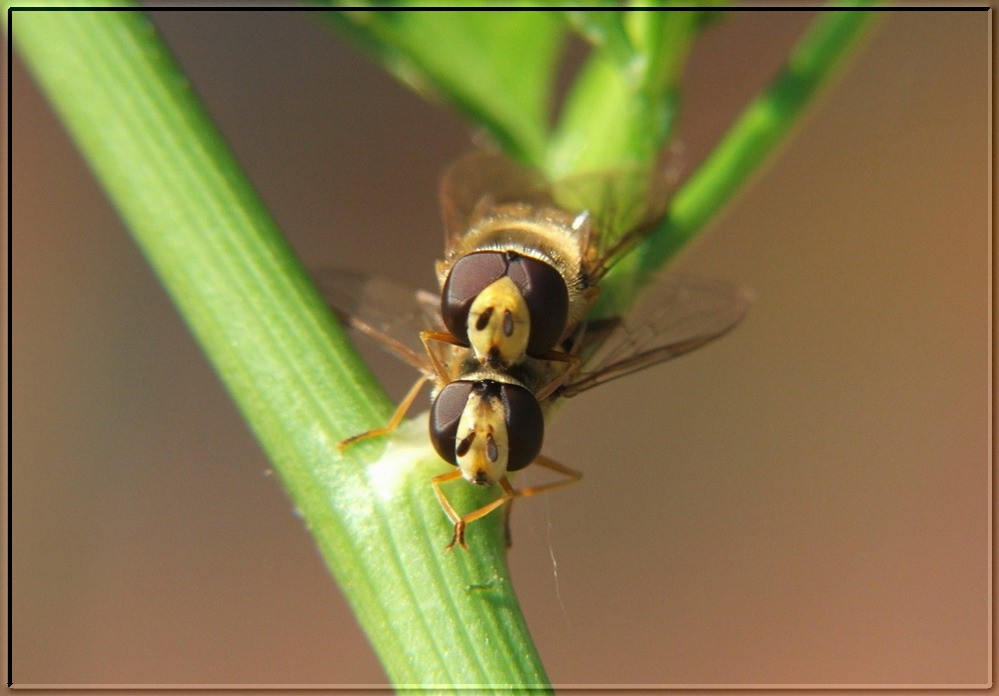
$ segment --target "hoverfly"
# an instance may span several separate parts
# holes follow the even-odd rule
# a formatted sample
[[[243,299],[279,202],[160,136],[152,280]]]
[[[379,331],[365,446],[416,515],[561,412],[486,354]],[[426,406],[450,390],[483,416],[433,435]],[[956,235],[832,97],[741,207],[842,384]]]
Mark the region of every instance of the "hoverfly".
[[[344,440],[340,448],[361,439],[391,432],[401,421],[426,381],[431,381],[430,440],[440,456],[456,468],[431,479],[434,491],[455,530],[446,550],[465,543],[465,526],[513,500],[554,489],[578,481],[582,474],[541,455],[546,419],[560,398],[574,396],[600,384],[691,351],[729,331],[743,316],[748,306],[747,294],[734,285],[672,275],[659,281],[632,320],[589,317],[602,277],[662,214],[665,198],[656,181],[631,210],[607,202],[622,199],[615,187],[634,186],[634,180],[620,176],[581,177],[550,185],[539,175],[492,153],[476,152],[450,165],[441,182],[441,201],[446,233],[445,256],[437,265],[439,293],[414,290],[389,280],[338,271],[317,274],[323,294],[341,318],[420,371],[422,376],[404,398],[387,426]],[[502,495],[478,509],[461,516],[446,498],[442,485],[460,477],[475,485],[500,484]],[[562,481],[515,490],[506,475],[536,463],[564,476]]]

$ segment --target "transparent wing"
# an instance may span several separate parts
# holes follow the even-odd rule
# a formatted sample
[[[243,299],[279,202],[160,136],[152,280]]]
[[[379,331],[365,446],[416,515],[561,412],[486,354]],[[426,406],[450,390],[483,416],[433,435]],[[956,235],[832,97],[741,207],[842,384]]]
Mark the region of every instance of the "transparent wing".
[[[670,274],[652,288],[628,320],[600,320],[589,327],[583,341],[584,372],[561,391],[563,396],[573,396],[598,385],[690,352],[723,335],[734,327],[744,316],[749,306],[750,294],[745,288],[722,281],[702,279],[686,275]]]
[[[448,166],[442,178],[440,188],[440,200],[445,230],[445,252],[447,256],[469,228],[496,206],[508,203],[534,203],[540,205],[551,204],[542,175],[538,172],[519,165],[498,153],[475,151],[460,158]]]
[[[540,207],[552,207],[574,214],[588,212],[590,224],[581,227],[592,282],[596,282],[631,245],[641,239],[651,228],[650,224],[662,216],[678,179],[677,173],[664,162],[656,165],[652,171],[642,166],[611,171],[580,174],[550,184],[540,172],[516,164],[498,153],[477,151],[461,158],[448,167],[441,181],[440,196],[445,229],[445,252],[448,256],[469,229],[499,206],[511,203],[524,203]]]
[[[440,296],[432,293],[410,287],[403,283],[381,277],[337,269],[323,269],[311,272],[324,298],[342,321],[353,329],[367,336],[404,361],[431,376],[434,371],[419,336],[421,331],[445,331],[440,316]]]
[[[638,166],[610,172],[600,172],[569,177],[553,184],[551,197],[563,208],[576,212],[586,211],[590,217],[590,228],[587,244],[591,283],[597,283],[612,266],[635,244],[650,233],[656,223],[664,214],[679,177],[664,163],[657,163],[653,169]]]

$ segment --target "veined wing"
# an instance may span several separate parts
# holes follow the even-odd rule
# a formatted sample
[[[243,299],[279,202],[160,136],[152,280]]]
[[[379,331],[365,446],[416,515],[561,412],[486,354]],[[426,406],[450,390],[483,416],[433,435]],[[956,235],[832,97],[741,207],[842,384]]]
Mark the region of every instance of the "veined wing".
[[[451,252],[468,230],[497,206],[510,203],[529,203],[539,205],[554,205],[549,196],[544,178],[539,172],[519,165],[498,153],[483,151],[474,151],[449,164],[442,177],[439,193],[445,232],[445,256],[449,257]]]
[[[582,174],[566,178],[551,185],[551,197],[563,208],[575,212],[586,211],[590,218],[590,232],[586,243],[591,283],[596,284],[617,261],[639,241],[650,233],[656,223],[664,214],[677,183],[677,177],[663,162],[650,166],[632,166],[613,171]]]
[[[668,274],[650,290],[631,317],[608,328],[606,319],[587,329],[593,344],[583,349],[586,370],[562,390],[562,396],[573,396],[598,385],[690,352],[727,333],[741,320],[748,310],[750,295],[746,289],[723,281],[709,280],[678,274]],[[583,337],[583,345],[587,344],[587,336]]]
[[[466,232],[498,207],[509,203],[522,203],[537,207],[551,207],[575,215],[586,212],[590,223],[580,227],[591,283],[597,282],[622,254],[651,230],[652,224],[663,215],[678,178],[663,162],[651,167],[629,167],[607,172],[583,173],[550,184],[541,172],[517,164],[498,153],[476,151],[459,159],[449,166],[442,178],[440,196],[445,229],[445,256],[449,256]]]
[[[400,282],[376,276],[336,269],[323,269],[312,274],[324,298],[341,320],[355,330],[367,336],[404,361],[428,375],[433,375],[434,371],[419,337],[420,331],[445,331],[440,316],[440,297],[430,292],[410,287]]]

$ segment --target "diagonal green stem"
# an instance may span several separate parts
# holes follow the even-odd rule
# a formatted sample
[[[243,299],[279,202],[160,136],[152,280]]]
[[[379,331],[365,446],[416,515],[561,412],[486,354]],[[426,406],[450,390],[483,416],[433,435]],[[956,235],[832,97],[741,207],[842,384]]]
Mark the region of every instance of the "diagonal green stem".
[[[354,354],[145,16],[137,12],[63,12],[18,10],[11,14],[9,32],[266,450],[395,685],[517,685],[547,688],[547,679],[509,583],[499,514],[478,522],[469,533],[474,552],[443,554],[440,548],[451,532],[426,480],[443,466],[428,447],[419,423],[406,424],[388,446],[366,442],[341,455],[333,445],[342,438],[383,423],[391,407]],[[666,223],[616,272],[615,288],[630,287],[622,278],[641,276],[666,261],[719,211],[745,180],[775,148],[859,35],[867,15],[823,14],[797,48],[782,79],[759,98],[680,193]],[[483,502],[482,492],[465,485],[453,495],[457,506],[467,510]]]
[[[751,103],[704,162],[677,193],[663,222],[635,251],[608,275],[599,311],[613,313],[627,305],[648,280],[715,218],[751,178],[775,153],[821,90],[837,72],[877,15],[877,11],[823,11],[797,43],[783,69],[773,83]],[[857,5],[871,4],[860,0]]]
[[[11,14],[9,33],[261,442],[395,685],[512,684],[546,687],[547,680],[509,582],[498,519],[481,525],[469,541],[478,542],[475,553],[442,553],[451,532],[426,480],[443,465],[427,452],[426,434],[409,425],[377,462],[369,463],[378,443],[361,445],[341,456],[334,445],[341,439],[384,422],[391,408],[335,323],[146,16],[139,11],[17,11]]]

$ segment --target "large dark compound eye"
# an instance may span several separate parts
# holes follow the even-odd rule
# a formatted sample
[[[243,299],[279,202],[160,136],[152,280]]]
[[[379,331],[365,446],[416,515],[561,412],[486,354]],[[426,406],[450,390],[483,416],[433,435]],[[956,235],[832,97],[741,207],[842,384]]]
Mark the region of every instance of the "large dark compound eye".
[[[456,441],[458,425],[472,390],[476,383],[472,381],[460,380],[450,383],[440,390],[431,407],[430,422],[430,434],[431,442],[441,458],[453,465],[457,465],[456,450]]]
[[[500,395],[505,406],[509,446],[507,470],[516,471],[529,465],[540,454],[544,436],[544,421],[542,411],[538,401],[530,391],[522,386],[511,384],[499,384]]]
[[[447,385],[440,391],[432,404],[430,418],[430,435],[433,446],[442,458],[453,465],[457,465],[457,448],[458,427],[470,399],[473,395],[496,404],[497,410],[490,413],[502,421],[489,424],[489,415],[485,424],[493,429],[505,428],[507,437],[498,439],[508,441],[507,471],[516,471],[529,465],[539,454],[543,443],[544,431],[544,421],[541,408],[535,396],[527,389],[519,385],[502,383],[491,380],[474,381],[458,380]]]
[[[451,333],[464,342],[468,341],[467,323],[470,307],[478,295],[491,284],[505,276],[515,284],[524,299],[530,314],[530,328],[527,353],[540,354],[554,347],[564,331],[567,319],[569,299],[566,284],[560,273],[550,265],[537,259],[511,251],[482,251],[465,255],[454,264],[443,288],[441,309],[444,322]]]

